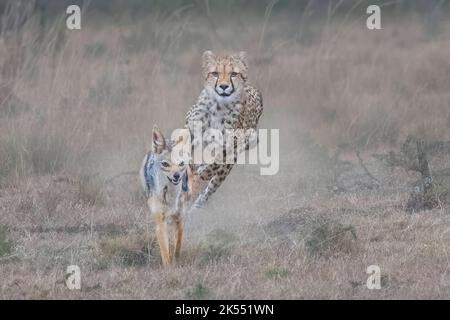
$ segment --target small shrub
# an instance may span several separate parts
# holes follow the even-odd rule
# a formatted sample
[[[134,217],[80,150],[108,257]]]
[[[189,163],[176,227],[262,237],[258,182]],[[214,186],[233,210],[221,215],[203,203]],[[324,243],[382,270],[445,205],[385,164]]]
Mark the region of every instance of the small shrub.
[[[274,267],[269,269],[268,269],[265,274],[268,278],[273,279],[279,279],[288,277],[289,273],[290,272],[286,269],[284,268]]]
[[[350,253],[355,250],[356,242],[356,234],[353,225],[344,225],[339,222],[323,216],[319,216],[310,220],[306,226],[307,234],[304,241],[307,251],[310,255],[316,257],[321,256],[328,257],[335,254],[344,253]]]
[[[435,193],[437,198],[441,204],[446,205],[450,204],[450,176],[444,174],[442,175],[437,174],[433,176],[434,184],[434,190],[433,190]]]
[[[12,254],[14,249],[14,245],[12,241],[9,236],[9,231],[7,227],[2,225],[0,225],[0,258],[6,257],[11,255]]]
[[[187,298],[192,299],[198,300],[205,299],[210,295],[210,289],[201,283],[197,283],[194,287],[191,288],[187,291],[186,296]]]
[[[198,256],[198,261],[199,265],[205,265],[211,262],[217,261],[221,258],[228,255],[230,250],[226,247],[222,245],[218,244],[210,244],[204,243],[201,246],[201,250],[199,258]]]
[[[214,262],[228,255],[229,255],[232,243],[235,241],[235,236],[221,229],[218,229],[213,231],[207,235],[205,240],[201,242],[199,250],[199,255],[197,261],[199,265],[205,265],[211,262]]]

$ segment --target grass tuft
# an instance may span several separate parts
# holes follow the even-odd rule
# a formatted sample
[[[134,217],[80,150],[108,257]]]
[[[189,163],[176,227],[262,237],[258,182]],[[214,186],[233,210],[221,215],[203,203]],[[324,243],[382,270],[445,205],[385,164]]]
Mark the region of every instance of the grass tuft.
[[[12,140],[8,140],[0,142],[0,182],[7,178],[12,174],[17,171],[17,167],[20,159],[20,153],[16,146]]]
[[[269,269],[265,272],[266,277],[270,278],[271,279],[278,279],[287,278],[289,274],[289,272],[287,269],[278,267],[274,267]]]
[[[56,135],[50,136],[34,135],[27,141],[26,150],[26,155],[30,163],[33,173],[38,175],[53,174],[60,172],[64,166],[68,153],[67,146],[62,138]]]
[[[6,226],[0,225],[0,258],[4,258],[9,256],[13,253],[14,249],[14,244],[12,240],[10,238],[9,230]]]
[[[157,263],[159,256],[155,239],[144,235],[128,235],[118,237],[100,240],[97,247],[97,259],[101,266],[102,265],[118,264],[124,266],[143,266],[148,264]]]
[[[233,234],[228,232],[221,229],[216,229],[207,235],[205,239],[200,243],[199,252],[197,259],[197,263],[201,266],[207,265],[212,262],[216,262],[230,254],[232,245],[236,238]]]
[[[94,177],[86,175],[80,177],[77,184],[78,196],[79,202],[91,206],[97,205],[101,205],[105,203],[102,191],[102,187],[100,181]]]
[[[203,284],[199,282],[196,285],[191,288],[187,290],[186,295],[187,298],[197,300],[207,299],[210,295],[211,294],[211,290]]]
[[[356,248],[356,241],[357,239],[355,230],[352,225],[346,225],[325,216],[317,216],[319,217],[314,217],[309,220],[306,225],[306,235],[304,242],[309,255],[315,257],[328,257],[342,253],[347,254],[354,252]]]

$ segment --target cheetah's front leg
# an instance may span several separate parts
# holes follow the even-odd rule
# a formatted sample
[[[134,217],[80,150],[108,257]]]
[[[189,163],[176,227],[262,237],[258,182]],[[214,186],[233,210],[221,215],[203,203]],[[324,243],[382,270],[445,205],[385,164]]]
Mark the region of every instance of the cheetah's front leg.
[[[227,174],[213,176],[209,181],[208,184],[204,190],[197,198],[193,205],[193,207],[198,208],[202,207],[207,201],[212,194],[217,190],[225,179],[229,171],[231,171],[231,166],[226,173]]]

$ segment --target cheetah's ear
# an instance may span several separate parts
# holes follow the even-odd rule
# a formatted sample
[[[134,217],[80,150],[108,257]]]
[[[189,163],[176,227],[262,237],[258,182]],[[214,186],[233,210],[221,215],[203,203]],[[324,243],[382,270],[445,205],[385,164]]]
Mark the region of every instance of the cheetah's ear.
[[[162,133],[157,125],[154,125],[152,135],[152,151],[155,153],[160,153],[164,150],[165,146],[165,139]]]
[[[246,51],[242,51],[240,52],[239,52],[237,56],[240,61],[246,66],[244,67],[248,67],[248,55]]]
[[[209,66],[216,58],[216,56],[212,51],[208,50],[202,54],[202,67],[205,72],[206,72]]]
[[[202,55],[202,62],[204,63],[208,63],[212,61],[216,58],[216,55],[210,50],[206,50],[208,51],[204,51]]]
[[[191,135],[189,129],[177,129],[172,132],[171,140],[175,142],[174,144],[172,156],[180,157],[172,160],[174,162],[179,162],[180,159],[186,163],[190,163],[191,141]]]
[[[189,142],[191,137],[189,129],[180,129],[175,133],[177,133],[176,142],[174,143],[179,144],[183,144],[183,145]]]

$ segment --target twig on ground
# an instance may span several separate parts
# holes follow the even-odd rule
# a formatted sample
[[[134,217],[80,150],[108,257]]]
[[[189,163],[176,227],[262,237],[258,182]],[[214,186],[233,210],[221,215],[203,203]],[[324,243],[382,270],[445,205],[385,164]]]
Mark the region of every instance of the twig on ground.
[[[362,167],[365,172],[371,179],[375,181],[378,186],[380,186],[380,181],[375,177],[374,177],[365,165],[358,149],[357,151],[355,151],[357,157],[359,161],[360,166]]]

